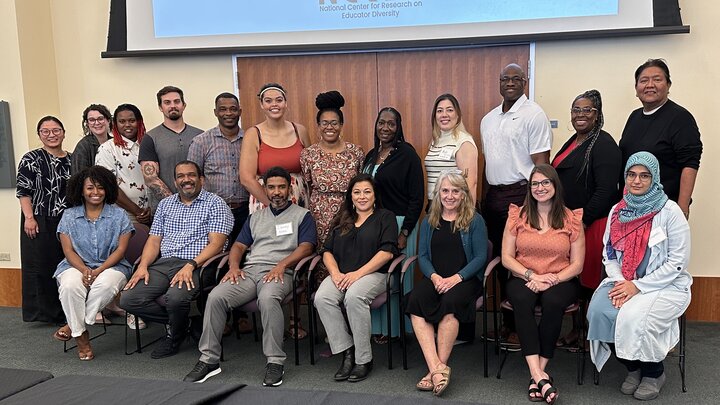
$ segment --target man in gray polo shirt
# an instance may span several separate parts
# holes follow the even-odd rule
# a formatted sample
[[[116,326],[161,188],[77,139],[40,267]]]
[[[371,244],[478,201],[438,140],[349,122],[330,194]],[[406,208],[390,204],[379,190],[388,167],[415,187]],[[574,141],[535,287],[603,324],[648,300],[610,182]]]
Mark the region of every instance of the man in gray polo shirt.
[[[269,169],[264,176],[264,189],[271,203],[268,207],[250,215],[230,251],[228,272],[210,294],[205,308],[202,335],[199,342],[200,360],[183,381],[201,382],[221,372],[220,363],[222,333],[227,317],[227,312],[257,298],[263,329],[262,348],[267,361],[263,385],[275,387],[282,384],[286,354],[283,349],[284,319],[281,302],[292,290],[292,268],[304,257],[312,253],[317,239],[315,222],[308,210],[289,201],[290,174],[284,169],[276,166]],[[241,269],[241,257],[250,248],[246,261]]]
[[[179,162],[187,159],[188,150],[192,140],[195,136],[203,132],[202,130],[186,124],[183,118],[183,112],[186,106],[183,91],[179,88],[172,86],[166,86],[158,91],[157,96],[158,106],[164,117],[162,124],[152,129],[146,133],[141,143],[138,159],[141,165],[147,189],[150,205],[154,211],[160,200],[176,192],[173,176],[175,165]]]

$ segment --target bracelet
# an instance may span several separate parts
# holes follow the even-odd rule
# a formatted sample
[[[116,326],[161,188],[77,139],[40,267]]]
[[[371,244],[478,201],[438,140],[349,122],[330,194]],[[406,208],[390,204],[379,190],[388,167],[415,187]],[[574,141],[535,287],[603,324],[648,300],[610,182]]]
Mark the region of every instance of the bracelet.
[[[193,270],[197,269],[199,266],[197,262],[193,259],[189,259],[186,264],[191,264],[193,266]]]
[[[458,273],[455,275],[459,276],[459,277],[462,283],[463,280],[464,282],[464,277],[460,274]]]
[[[530,278],[533,273],[534,272],[530,269],[527,269],[525,273],[524,274],[524,278],[527,280],[525,281],[530,281]]]

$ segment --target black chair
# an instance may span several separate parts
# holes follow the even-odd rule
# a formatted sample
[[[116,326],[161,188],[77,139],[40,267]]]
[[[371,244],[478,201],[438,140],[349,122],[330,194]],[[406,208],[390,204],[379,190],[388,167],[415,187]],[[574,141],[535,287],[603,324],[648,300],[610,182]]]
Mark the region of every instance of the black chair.
[[[315,252],[299,260],[293,271],[293,287],[291,292],[283,300],[281,304],[285,305],[292,302],[294,311],[297,314],[299,310],[299,297],[305,291],[305,287],[302,282],[303,270],[318,256]],[[253,329],[254,338],[255,342],[259,342],[257,319],[256,315],[259,311],[257,297],[240,306],[239,309],[244,312],[252,315]],[[299,365],[299,340],[298,336],[299,322],[294,322],[294,335],[295,365]],[[226,257],[221,261],[219,266],[224,266],[228,258]],[[225,360],[222,352],[221,354],[221,360]]]
[[[678,354],[678,363],[680,371],[681,377],[681,388],[683,393],[687,392],[686,381],[685,377],[686,375],[685,371],[686,359],[686,315],[684,312],[678,320],[679,324],[680,334],[678,346],[679,353]],[[597,385],[599,384],[599,378],[600,374],[597,370],[597,368],[593,367],[593,374],[594,384]]]
[[[197,295],[193,300],[196,304],[201,316],[204,312],[204,306],[206,301],[206,297],[223,276],[225,272],[219,262],[225,257],[228,256],[228,252],[223,252],[212,257],[203,263],[199,270],[199,291]],[[134,351],[129,351],[128,346],[128,332],[130,329],[127,324],[125,328],[125,354],[130,355],[136,353],[142,353],[142,350],[165,337],[166,333],[151,341],[143,345],[141,341],[141,336],[138,318],[139,317],[135,316],[135,335],[136,347]],[[165,304],[161,294],[156,300],[158,304],[163,305]],[[138,262],[135,263],[135,269],[140,259],[138,258]],[[211,266],[215,263],[219,264],[216,266]]]
[[[370,310],[381,308],[386,302],[387,320],[387,325],[388,331],[391,331],[392,321],[392,314],[390,302],[390,298],[393,294],[397,294],[402,299],[399,279],[400,273],[395,270],[400,263],[406,258],[406,254],[400,254],[391,262],[386,279],[386,290],[372,300],[370,304]],[[315,290],[314,281],[312,278],[312,272],[322,257],[318,256],[312,262],[308,271],[308,276],[307,280],[308,284],[308,312],[309,316],[310,360],[313,366],[315,362],[314,346],[316,342],[317,332],[317,322],[316,311],[314,307]],[[392,340],[390,339],[387,344],[388,369],[392,369]],[[403,323],[401,318],[401,343],[404,329]]]

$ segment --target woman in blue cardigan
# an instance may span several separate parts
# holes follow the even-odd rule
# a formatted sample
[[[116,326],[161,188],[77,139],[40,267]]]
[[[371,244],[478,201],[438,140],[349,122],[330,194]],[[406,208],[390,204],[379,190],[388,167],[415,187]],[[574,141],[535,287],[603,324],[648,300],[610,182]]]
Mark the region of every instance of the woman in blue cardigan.
[[[409,296],[406,312],[411,316],[412,325],[428,366],[428,372],[415,386],[421,391],[432,391],[438,397],[449,386],[451,370],[447,363],[457,335],[460,322],[471,322],[475,316],[475,302],[482,289],[482,280],[477,277],[487,259],[487,233],[484,219],[476,212],[467,182],[461,174],[453,172],[443,172],[438,179],[428,216],[423,221],[420,228],[419,255],[420,268],[425,277],[419,281]],[[435,338],[435,324],[437,324],[437,342]]]

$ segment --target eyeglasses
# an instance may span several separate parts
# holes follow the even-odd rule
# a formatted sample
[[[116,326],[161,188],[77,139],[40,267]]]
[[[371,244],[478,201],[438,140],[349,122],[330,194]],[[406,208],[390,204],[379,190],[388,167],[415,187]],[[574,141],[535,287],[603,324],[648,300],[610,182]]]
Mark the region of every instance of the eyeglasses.
[[[553,184],[551,180],[549,179],[544,179],[546,180],[538,181],[533,181],[530,183],[530,187],[533,189],[535,189],[542,185],[545,189],[546,188]]]
[[[500,76],[500,83],[514,82],[515,83],[521,83],[525,81],[525,77],[515,76],[510,77],[506,76],[502,76],[501,78]]]
[[[52,133],[54,135],[58,135],[62,134],[63,130],[64,129],[59,128],[55,128],[49,129],[43,128],[38,131],[39,134],[43,136],[48,136]]]
[[[96,118],[87,118],[87,122],[90,124],[101,123],[105,121],[105,117],[103,116]]]
[[[330,121],[322,120],[324,121],[320,121],[320,127],[324,128],[327,127],[331,126],[334,127],[339,127],[340,123],[336,120]]]
[[[652,175],[649,173],[645,172],[639,173],[640,174],[630,171],[629,171],[625,173],[626,180],[630,181],[634,181],[638,176],[642,182],[647,182],[652,180]]]
[[[582,115],[586,116],[590,115],[595,111],[599,111],[595,108],[591,107],[584,107],[582,108],[578,107],[574,107],[570,110],[572,115]]]

